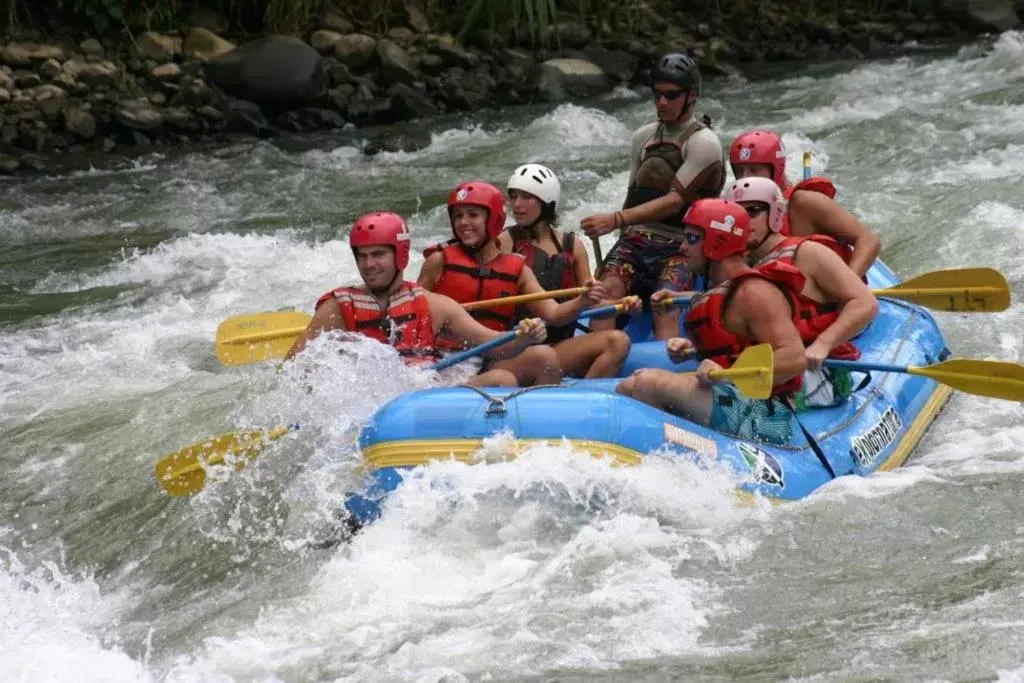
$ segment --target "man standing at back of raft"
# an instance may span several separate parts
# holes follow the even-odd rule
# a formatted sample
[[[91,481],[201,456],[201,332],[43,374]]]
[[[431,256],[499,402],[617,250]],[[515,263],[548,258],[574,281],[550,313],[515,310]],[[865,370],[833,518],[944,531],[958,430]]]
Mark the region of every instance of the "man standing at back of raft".
[[[681,218],[696,199],[718,197],[725,184],[725,162],[722,145],[716,133],[693,116],[701,85],[701,75],[696,61],[686,54],[672,53],[661,58],[651,71],[651,82],[654,94],[658,120],[642,127],[634,133],[631,144],[629,184],[623,210],[581,219],[580,228],[590,237],[598,237],[622,228],[621,235],[598,271],[613,300],[633,293],[644,298],[660,289],[684,291],[703,288],[687,270],[680,252],[682,227]],[[678,334],[678,310],[654,311],[653,322],[656,339],[668,339]],[[614,329],[614,320],[595,321],[591,325],[593,329]]]
[[[484,344],[501,334],[476,322],[458,303],[448,297],[426,291],[414,283],[405,281],[402,276],[410,257],[410,233],[404,220],[395,213],[379,212],[366,215],[357,220],[348,238],[364,286],[338,287],[317,300],[315,316],[285,356],[287,360],[301,352],[312,339],[330,330],[351,331],[393,346],[409,365],[440,359],[437,334],[444,329],[453,337],[472,345]],[[489,352],[488,356],[496,359],[513,357],[531,345],[543,343],[546,338],[546,325],[535,318],[520,321],[519,329],[522,333],[517,339]],[[466,384],[470,386],[518,386],[515,376],[507,370],[493,369],[477,375]]]
[[[779,263],[753,270],[746,265],[745,254],[750,234],[750,219],[742,206],[722,199],[706,199],[697,201],[685,215],[683,230],[684,240],[683,255],[691,271],[708,274],[712,288],[694,297],[684,322],[692,341],[676,337],[666,344],[670,358],[678,363],[694,351],[703,359],[695,375],[681,374],[659,369],[639,370],[616,387],[617,392],[695,421],[719,431],[750,439],[785,445],[792,436],[792,413],[788,405],[793,393],[800,390],[806,365],[803,343],[793,321],[792,296],[804,286],[804,276],[793,266]],[[711,371],[731,366],[744,348],[768,342],[774,350],[773,373],[775,384],[771,398],[764,400],[743,397],[733,385],[708,378]]]

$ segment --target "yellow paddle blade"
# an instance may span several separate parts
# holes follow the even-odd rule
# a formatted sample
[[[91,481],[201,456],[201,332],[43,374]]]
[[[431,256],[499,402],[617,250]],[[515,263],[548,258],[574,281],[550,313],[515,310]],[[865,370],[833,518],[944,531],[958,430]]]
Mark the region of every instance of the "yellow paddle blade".
[[[197,493],[203,488],[206,478],[206,471],[204,467],[223,465],[229,455],[241,458],[235,463],[236,472],[244,468],[245,459],[255,458],[266,444],[299,427],[297,425],[277,426],[268,432],[258,429],[244,432],[224,434],[186,447],[161,459],[156,465],[155,472],[158,483],[172,496],[184,496]]]
[[[941,363],[925,367],[910,366],[907,371],[911,374],[924,376],[963,392],[983,396],[1020,402],[1024,402],[1024,365],[1010,362],[969,359],[952,359]]]
[[[237,316],[227,319],[218,327],[216,341],[216,356],[224,365],[236,365],[259,362],[264,360],[283,357],[310,322],[312,316],[296,311],[283,311]]]
[[[729,379],[744,396],[757,399],[768,399],[771,395],[774,384],[774,364],[773,350],[770,344],[764,343],[746,349],[737,359],[731,368],[712,371],[709,375],[712,379],[723,378]]]
[[[1010,290],[1007,282],[999,271],[989,268],[964,268],[935,271],[923,274],[887,289],[874,290],[875,295],[905,300],[935,310],[958,312],[996,312],[1006,310],[1010,304]]]

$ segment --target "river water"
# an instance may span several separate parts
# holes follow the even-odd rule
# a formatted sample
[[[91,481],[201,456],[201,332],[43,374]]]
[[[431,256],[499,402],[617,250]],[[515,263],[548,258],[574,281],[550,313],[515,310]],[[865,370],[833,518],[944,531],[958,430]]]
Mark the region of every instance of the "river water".
[[[729,478],[653,457],[639,468],[615,469],[557,446],[539,447],[514,462],[475,466],[447,462],[426,467],[393,498],[383,519],[346,546],[316,550],[346,489],[359,475],[354,433],[379,404],[431,380],[365,348],[341,358],[321,344],[284,372],[268,364],[227,368],[215,361],[212,340],[218,323],[231,315],[293,307],[309,311],[318,295],[357,276],[344,236],[358,214],[383,207],[408,215],[418,248],[446,235],[445,195],[457,181],[479,177],[502,183],[515,166],[531,159],[552,165],[563,181],[563,226],[622,202],[628,134],[653,114],[647,93],[622,90],[586,104],[523,108],[488,116],[427,122],[411,133],[428,141],[419,151],[362,155],[355,138],[321,137],[289,151],[259,142],[185,155],[148,155],[116,168],[2,182],[0,193],[0,680],[355,681],[769,679],[820,680],[1024,680],[1024,405],[956,395],[905,468],[865,479],[843,477],[801,504],[739,506]],[[783,130],[796,172],[801,148],[814,150],[814,167],[836,179],[842,202],[883,235],[883,257],[902,277],[949,266],[998,267],[1024,297],[1024,34],[1011,32],[958,50],[873,63],[807,66],[784,77],[712,82],[702,102],[725,140],[756,124]],[[210,434],[289,421],[304,424],[241,473],[211,483],[194,499],[171,499],[156,485],[152,466],[162,456]],[[994,315],[941,315],[940,323],[957,355],[1023,361],[1024,305]],[[487,450],[501,455],[500,437]]]

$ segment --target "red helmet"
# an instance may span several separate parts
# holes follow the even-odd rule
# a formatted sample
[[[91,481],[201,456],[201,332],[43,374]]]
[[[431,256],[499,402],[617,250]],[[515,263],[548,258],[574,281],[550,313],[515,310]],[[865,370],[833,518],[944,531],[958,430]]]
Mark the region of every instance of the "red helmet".
[[[785,168],[786,158],[785,151],[781,137],[772,131],[762,130],[753,130],[741,134],[734,141],[730,149],[730,163],[736,175],[736,164],[769,164],[773,169],[772,178],[780,188],[785,186]]]
[[[451,191],[448,201],[448,210],[450,218],[454,207],[464,205],[480,206],[488,210],[489,214],[486,225],[487,235],[491,238],[497,238],[504,229],[506,219],[505,200],[504,194],[496,187],[483,181],[463,182]]]
[[[357,247],[384,245],[392,247],[395,252],[395,263],[398,271],[404,270],[409,262],[411,243],[411,236],[408,228],[403,218],[395,213],[385,212],[375,212],[363,216],[356,221],[350,233],[349,241],[354,253]]]
[[[749,218],[744,208],[735,202],[719,199],[700,199],[693,203],[683,218],[683,223],[704,230],[703,254],[709,261],[719,261],[729,256],[745,252],[750,233],[750,225]]]

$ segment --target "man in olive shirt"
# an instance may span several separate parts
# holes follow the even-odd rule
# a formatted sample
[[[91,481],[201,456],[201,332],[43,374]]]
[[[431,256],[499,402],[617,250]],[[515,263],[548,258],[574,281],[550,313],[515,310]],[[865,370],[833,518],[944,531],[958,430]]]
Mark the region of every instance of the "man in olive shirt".
[[[647,299],[653,292],[663,288],[679,291],[703,289],[703,284],[686,270],[680,251],[682,236],[682,216],[696,199],[718,197],[725,183],[725,161],[720,139],[705,123],[695,118],[694,111],[701,84],[700,68],[692,57],[679,53],[665,55],[653,68],[650,75],[659,119],[642,127],[633,135],[630,155],[631,167],[628,191],[622,211],[585,217],[580,227],[589,237],[598,237],[622,228],[621,235],[602,265],[599,274],[613,300],[633,293]],[[654,313],[655,338],[666,339],[679,335],[678,310]],[[612,329],[613,320],[594,320],[593,329]]]

